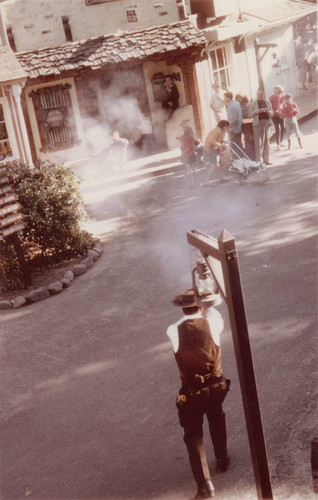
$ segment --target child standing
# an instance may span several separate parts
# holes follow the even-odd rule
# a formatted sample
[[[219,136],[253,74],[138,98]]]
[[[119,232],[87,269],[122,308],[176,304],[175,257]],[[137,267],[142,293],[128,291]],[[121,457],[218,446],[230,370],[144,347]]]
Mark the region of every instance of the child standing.
[[[197,158],[195,153],[198,145],[199,145],[199,141],[195,139],[193,130],[188,120],[181,122],[181,126],[183,129],[183,134],[178,138],[180,142],[181,156],[181,162],[185,165],[188,184],[190,188],[194,187],[196,185],[197,167]]]
[[[302,149],[301,136],[298,125],[297,114],[299,113],[299,109],[296,103],[293,102],[291,94],[287,93],[285,95],[285,101],[282,107],[282,115],[285,120],[286,129],[287,133],[288,145],[289,150],[291,143],[290,138],[294,131],[295,132],[300,147]]]

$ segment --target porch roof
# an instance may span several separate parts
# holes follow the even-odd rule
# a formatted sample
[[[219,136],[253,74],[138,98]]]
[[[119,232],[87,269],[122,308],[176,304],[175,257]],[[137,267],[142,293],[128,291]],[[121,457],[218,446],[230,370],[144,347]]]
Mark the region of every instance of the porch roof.
[[[312,3],[300,0],[281,0],[278,2],[273,3],[259,2],[252,2],[246,9],[242,8],[242,16],[246,17],[249,19],[258,19],[269,23],[273,23],[284,20],[286,22],[290,22],[294,20],[294,18],[300,18],[316,11],[317,11],[317,5]]]
[[[144,59],[154,55],[165,54],[177,50],[184,50],[194,47],[203,47],[206,43],[206,39],[203,35],[189,20],[161,26],[151,27],[140,31],[119,33],[101,36],[79,41],[66,43],[60,46],[40,49],[17,53],[17,57],[30,78],[35,78],[43,76],[56,76],[70,70],[77,70],[86,69],[97,70],[108,64],[113,64]]]
[[[225,20],[219,25],[204,29],[203,32],[209,42],[223,42],[233,38],[259,34],[263,31],[269,30],[280,25],[293,22],[313,12],[317,11],[317,5],[301,0],[281,0],[275,3],[257,2],[249,2],[248,5],[242,8],[241,17],[241,21],[232,22]]]
[[[0,84],[3,83],[7,84],[25,80],[27,78],[27,74],[18,60],[15,54],[12,50],[9,45],[0,45]]]

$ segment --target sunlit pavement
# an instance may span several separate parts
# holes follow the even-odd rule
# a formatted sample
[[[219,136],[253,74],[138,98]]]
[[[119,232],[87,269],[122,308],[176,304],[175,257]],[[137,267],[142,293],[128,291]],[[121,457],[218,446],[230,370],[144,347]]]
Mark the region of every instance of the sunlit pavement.
[[[175,398],[179,388],[179,379],[171,346],[165,332],[168,325],[179,318],[180,312],[170,303],[174,296],[191,285],[191,271],[197,255],[186,242],[186,231],[197,228],[217,238],[224,227],[236,238],[256,378],[275,500],[315,500],[318,496],[313,492],[310,464],[310,442],[317,434],[317,325],[316,320],[317,292],[317,145],[316,122],[312,120],[302,125],[304,150],[300,150],[294,138],[291,151],[271,152],[270,181],[262,185],[239,186],[231,182],[211,188],[197,187],[189,190],[176,151],[129,162],[124,173],[110,172],[105,165],[88,163],[77,170],[83,179],[82,188],[88,214],[87,227],[104,241],[102,256],[88,272],[76,278],[76,283],[62,293],[28,307],[3,311],[1,315],[1,341],[3,357],[0,365],[1,393],[1,500],[19,500],[27,497],[34,500],[189,500],[196,492],[175,407]],[[205,426],[205,441],[216,498],[222,500],[253,500],[257,498],[248,442],[232,339],[224,302],[219,308],[226,322],[222,337],[222,363],[226,376],[232,380],[231,390],[225,401],[231,464],[226,474],[218,473]]]
[[[106,160],[101,159],[97,162],[89,157],[82,162],[78,163],[74,169],[82,179],[81,190],[84,201],[87,206],[100,203],[108,199],[146,186],[156,178],[171,175],[177,172],[180,177],[180,183],[186,184],[185,170],[180,161],[180,150],[176,149],[134,160],[128,161],[124,170],[119,172],[115,167],[108,164]],[[287,139],[283,140],[284,146],[278,151],[275,143],[271,142],[270,160],[271,164],[267,168],[271,177],[277,167],[288,166],[289,163],[316,155],[318,151],[317,126],[317,119],[313,118],[300,126],[303,148],[301,149],[295,136],[291,137],[291,149],[287,149]],[[110,217],[105,220],[97,220],[93,217],[89,217],[84,223],[84,228],[98,235],[112,232],[119,221]],[[205,169],[200,169],[198,177],[202,183],[204,179]],[[218,185],[216,189],[223,189],[227,186]]]

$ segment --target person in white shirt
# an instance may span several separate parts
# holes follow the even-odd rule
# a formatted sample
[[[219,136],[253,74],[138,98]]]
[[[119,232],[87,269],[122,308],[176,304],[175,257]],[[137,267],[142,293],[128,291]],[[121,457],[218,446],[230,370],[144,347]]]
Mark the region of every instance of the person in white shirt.
[[[226,108],[224,100],[224,92],[220,83],[219,82],[215,82],[212,87],[213,87],[213,92],[210,98],[210,106],[215,115],[216,123],[220,123],[218,122],[222,120],[227,118],[226,112]]]
[[[187,447],[192,472],[198,487],[198,491],[195,499],[208,499],[214,497],[214,489],[211,479],[203,442],[203,418],[206,413],[209,424],[209,428],[218,468],[223,472],[227,470],[230,460],[227,450],[227,444],[225,414],[222,405],[230,386],[230,381],[224,377],[221,365],[221,355],[220,336],[224,326],[221,314],[213,307],[206,309],[197,306],[192,288],[191,289],[174,298],[173,304],[181,307],[184,315],[180,320],[168,327],[167,334],[171,341],[181,380],[181,386],[177,400],[177,404],[179,420],[184,432],[184,441]]]

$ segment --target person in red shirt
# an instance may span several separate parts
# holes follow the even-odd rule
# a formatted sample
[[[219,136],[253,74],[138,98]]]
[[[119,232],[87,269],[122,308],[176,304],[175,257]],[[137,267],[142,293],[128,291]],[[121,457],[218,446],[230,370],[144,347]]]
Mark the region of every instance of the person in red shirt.
[[[272,120],[274,124],[275,130],[275,134],[277,149],[278,151],[283,146],[284,124],[284,119],[281,114],[282,106],[285,101],[284,88],[280,85],[276,85],[274,88],[274,93],[269,97],[269,101],[271,102],[274,113]]]
[[[285,120],[287,134],[288,144],[288,149],[290,149],[291,143],[290,139],[293,131],[298,139],[299,147],[302,148],[301,137],[298,124],[297,116],[299,112],[299,108],[295,102],[293,102],[291,94],[287,93],[285,95],[285,101],[282,107],[282,115]]]
[[[188,120],[186,120],[181,123],[181,127],[183,128],[183,135],[179,136],[178,138],[180,142],[181,156],[181,162],[185,165],[187,177],[188,185],[191,188],[196,185],[197,167],[197,158],[195,153],[199,143],[195,138],[193,130]]]

